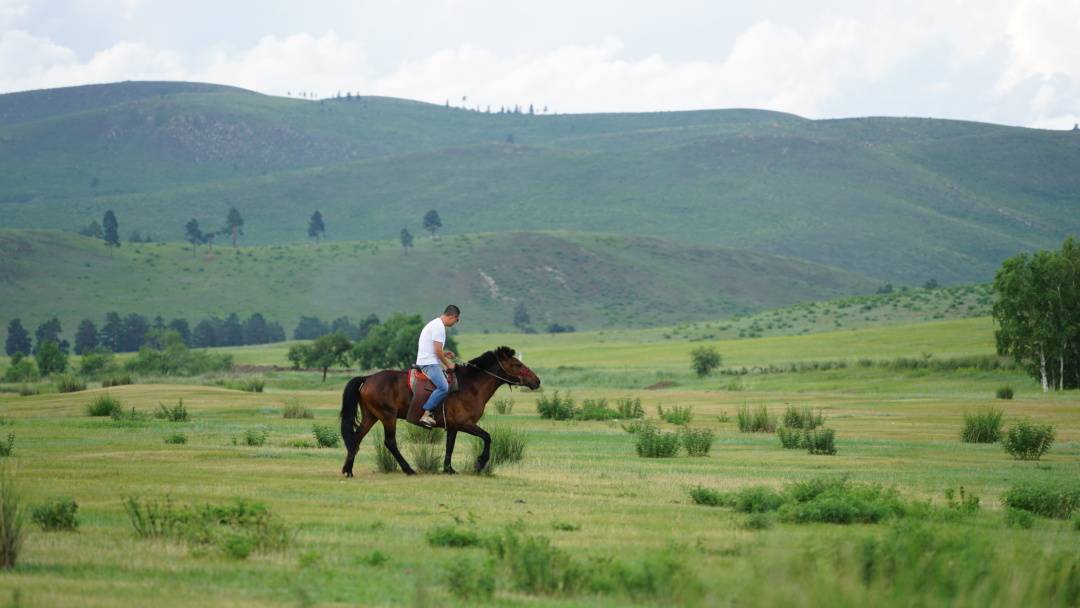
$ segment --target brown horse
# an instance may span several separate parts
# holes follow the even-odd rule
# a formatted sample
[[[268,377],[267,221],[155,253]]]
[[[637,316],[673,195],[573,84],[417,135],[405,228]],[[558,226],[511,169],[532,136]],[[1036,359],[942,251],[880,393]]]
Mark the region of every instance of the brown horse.
[[[441,405],[433,411],[437,426],[446,429],[446,445],[443,469],[445,473],[456,473],[450,464],[458,430],[480,438],[484,443],[483,450],[476,462],[476,470],[481,471],[486,467],[490,456],[491,439],[489,434],[476,424],[484,412],[486,404],[499,387],[504,384],[529,387],[534,390],[540,387],[540,379],[518,359],[513,349],[502,346],[457,367],[458,391],[449,394]],[[406,419],[409,410],[411,393],[408,384],[408,371],[384,370],[371,375],[355,377],[348,382],[343,393],[341,416],[341,431],[347,451],[347,456],[341,473],[352,478],[354,461],[361,442],[377,420],[381,421],[384,429],[384,443],[404,472],[409,475],[416,474],[399,451],[396,441],[396,424],[398,419]]]

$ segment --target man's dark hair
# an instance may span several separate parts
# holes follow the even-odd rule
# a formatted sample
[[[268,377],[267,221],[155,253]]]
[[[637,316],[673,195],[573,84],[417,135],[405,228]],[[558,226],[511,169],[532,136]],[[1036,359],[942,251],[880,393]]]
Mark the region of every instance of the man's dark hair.
[[[444,314],[456,317],[460,317],[460,310],[457,305],[449,304],[445,309],[443,314]]]

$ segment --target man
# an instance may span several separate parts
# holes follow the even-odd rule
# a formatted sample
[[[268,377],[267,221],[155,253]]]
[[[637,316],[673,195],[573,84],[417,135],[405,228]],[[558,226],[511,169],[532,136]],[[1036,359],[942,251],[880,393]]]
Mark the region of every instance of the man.
[[[429,322],[423,329],[419,338],[416,365],[435,384],[435,389],[422,407],[423,414],[419,421],[421,425],[430,428],[437,424],[430,411],[438,407],[449,392],[449,386],[443,368],[454,370],[456,364],[451,360],[456,356],[453,352],[444,350],[446,339],[446,328],[455,326],[460,317],[460,309],[452,304],[446,307],[442,315]]]

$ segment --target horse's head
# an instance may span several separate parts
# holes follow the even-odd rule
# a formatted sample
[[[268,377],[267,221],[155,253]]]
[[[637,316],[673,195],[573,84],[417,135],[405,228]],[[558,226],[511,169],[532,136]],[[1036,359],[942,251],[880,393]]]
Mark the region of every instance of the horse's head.
[[[516,352],[512,349],[505,346],[501,346],[494,351],[497,360],[500,368],[509,378],[514,379],[533,390],[540,388],[540,378],[516,356]]]

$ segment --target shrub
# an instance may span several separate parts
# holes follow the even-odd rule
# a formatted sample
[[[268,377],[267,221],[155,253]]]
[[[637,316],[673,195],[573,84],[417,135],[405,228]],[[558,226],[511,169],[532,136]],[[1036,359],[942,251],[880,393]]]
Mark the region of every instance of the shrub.
[[[997,399],[1008,400],[1013,399],[1014,395],[1014,391],[1011,386],[1006,385],[1001,387],[996,390],[996,395]]]
[[[118,373],[105,378],[102,382],[102,386],[105,388],[124,385],[130,385],[134,383],[132,376],[127,373]]]
[[[40,393],[40,389],[37,385],[29,384],[24,384],[19,387],[18,394],[21,396],[29,396],[36,395]]]
[[[339,434],[339,430],[330,425],[313,424],[313,434],[319,447],[334,448],[339,446],[341,438]]]
[[[89,377],[96,377],[102,374],[112,371],[115,367],[114,357],[113,353],[107,350],[96,350],[83,354],[81,359],[79,372],[82,376]]]
[[[164,437],[164,444],[174,445],[187,444],[187,438],[185,434],[181,432],[174,432],[169,434]]]
[[[1034,522],[1034,516],[1030,512],[1018,509],[1010,508],[1005,509],[1005,526],[1023,529],[1032,529]]]
[[[792,429],[814,429],[824,424],[824,417],[821,411],[815,414],[808,408],[799,409],[789,406],[785,411],[782,420],[782,425]]]
[[[640,398],[634,398],[626,397],[617,400],[615,409],[618,413],[618,417],[624,419],[639,419],[645,417],[645,412],[642,406]]]
[[[578,531],[582,528],[580,524],[573,523],[560,521],[552,522],[552,528],[558,531]]]
[[[284,410],[283,417],[287,419],[313,419],[314,415],[312,411],[300,403],[297,399],[293,398],[288,401]]]
[[[12,455],[14,446],[15,437],[14,433],[8,433],[6,440],[0,440],[0,457],[7,457]]]
[[[789,500],[780,510],[782,520],[797,523],[829,523],[840,524],[863,523],[876,523],[890,517],[902,516],[906,510],[895,489],[873,484],[852,484],[844,477],[837,479],[821,478],[794,484],[787,489],[785,493]]]
[[[1068,519],[1075,510],[1080,509],[1080,483],[1066,484],[1062,482],[1042,481],[1027,481],[1013,485],[1002,497],[1003,504],[1007,507],[1030,512],[1042,516],[1061,519]]]
[[[650,428],[655,428],[656,425],[654,421],[643,419],[635,419],[628,423],[620,425],[625,432],[632,434],[635,434]]]
[[[236,390],[258,393],[262,393],[265,386],[265,380],[260,376],[254,376],[240,379],[227,383],[227,387]]]
[[[1003,442],[1004,449],[1016,459],[1023,460],[1038,460],[1052,447],[1055,437],[1055,428],[1051,425],[1036,424],[1028,420],[1021,420],[1008,430],[1006,437]]]
[[[538,413],[541,418],[557,420],[566,420],[572,418],[574,414],[574,402],[569,393],[566,397],[560,398],[558,391],[556,391],[549,398],[546,394],[542,394],[537,402],[536,408]]]
[[[493,404],[497,413],[501,415],[511,415],[514,404],[514,400],[511,398],[499,398],[494,401]]]
[[[397,471],[399,466],[393,455],[385,445],[384,438],[381,434],[374,446],[374,458],[376,466],[376,470],[383,473],[391,473]]]
[[[802,440],[803,438],[803,433],[800,429],[790,428],[785,426],[781,426],[776,428],[776,433],[784,449],[797,449],[803,446]]]
[[[964,487],[960,485],[958,494],[951,488],[946,489],[945,494],[947,508],[965,514],[973,514],[979,511],[980,507],[980,500],[978,496],[970,493],[966,493]]]
[[[472,600],[487,601],[493,598],[496,585],[494,569],[494,563],[490,560],[466,560],[451,561],[444,569],[444,582],[454,595],[465,600]]]
[[[584,587],[588,571],[575,561],[565,552],[551,545],[550,540],[544,537],[533,537],[523,536],[511,528],[507,528],[499,535],[493,536],[487,543],[487,547],[494,557],[509,570],[509,581],[516,590],[526,593],[537,594],[573,593]]]
[[[758,530],[762,530],[770,528],[773,523],[773,518],[769,513],[761,512],[755,512],[747,515],[746,519],[744,521],[743,527],[747,529]]]
[[[709,489],[699,485],[689,489],[689,495],[695,504],[710,506],[730,506],[727,496],[717,491]]]
[[[496,465],[511,464],[521,461],[528,443],[528,439],[525,433],[509,426],[499,425],[493,425],[487,429],[492,441],[490,455],[490,462]],[[473,457],[477,459],[482,451],[483,442],[478,440],[473,442]]]
[[[710,451],[714,436],[712,430],[705,428],[692,429],[687,427],[680,432],[683,447],[689,456],[706,456]]]
[[[75,500],[70,498],[63,498],[32,508],[32,520],[40,526],[44,531],[59,531],[63,530],[72,531],[78,528],[77,512],[78,506]]]
[[[238,499],[227,505],[205,505],[177,507],[167,498],[162,502],[145,501],[132,497],[124,499],[124,508],[137,535],[146,538],[169,538],[186,541],[191,547],[215,547],[228,557],[243,559],[255,551],[275,551],[285,549],[292,540],[292,531],[261,503]]]
[[[658,416],[662,419],[669,423],[677,425],[688,425],[693,416],[692,407],[688,406],[681,407],[677,405],[672,406],[669,410],[665,410],[662,405],[657,405]]]
[[[37,382],[40,378],[40,374],[34,360],[30,358],[22,358],[16,361],[13,357],[11,365],[6,369],[3,377],[3,381],[9,383],[22,383]]]
[[[743,488],[728,497],[728,505],[738,512],[749,513],[764,513],[778,510],[785,502],[785,497],[773,489],[763,486],[752,486]]]
[[[21,494],[15,483],[13,476],[6,467],[0,467],[0,569],[13,568],[19,555],[25,535],[24,523],[25,515]]]
[[[228,371],[232,366],[232,355],[191,350],[187,347],[178,333],[174,331],[166,331],[157,342],[156,347],[149,345],[142,347],[136,356],[125,363],[124,367],[129,372],[147,375],[176,376],[191,376],[216,371]]]
[[[962,441],[968,443],[995,443],[1000,440],[1003,412],[992,408],[980,413],[964,415],[964,426],[961,432]]]
[[[636,449],[639,456],[651,458],[674,457],[679,447],[679,436],[674,433],[663,432],[653,426],[648,426],[636,433]]]
[[[58,376],[55,381],[58,392],[63,393],[79,392],[86,389],[87,386],[85,381],[71,374],[63,374]]]
[[[602,398],[597,400],[589,399],[585,399],[582,403],[581,408],[575,410],[572,417],[577,420],[608,420],[618,418],[619,416],[618,412],[608,407],[606,399]]]
[[[155,418],[163,419],[172,422],[188,422],[190,418],[181,398],[176,405],[171,407],[165,405],[159,402],[159,409],[155,414]]]
[[[710,374],[721,365],[721,356],[714,347],[703,347],[695,348],[691,353],[691,367],[699,377],[704,377]]]
[[[476,531],[470,528],[452,524],[447,524],[434,527],[428,530],[425,536],[428,543],[433,546],[444,547],[462,547],[475,546],[480,544],[480,536]]]
[[[240,439],[234,438],[232,443],[255,447],[262,446],[266,443],[269,433],[266,429],[260,428],[251,428],[246,430],[239,438]]]
[[[763,432],[772,433],[775,429],[777,425],[775,416],[770,415],[765,405],[761,404],[752,411],[748,405],[744,405],[739,408],[737,412],[737,424],[740,432]]]
[[[825,428],[812,430],[804,430],[803,439],[803,444],[811,455],[836,455],[836,450],[834,440],[834,430]]]
[[[92,416],[112,416],[114,412],[121,411],[121,405],[119,401],[107,393],[98,396],[86,406],[87,415]]]

